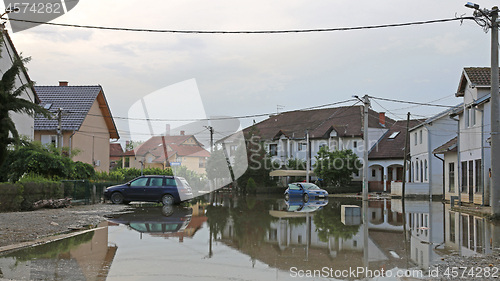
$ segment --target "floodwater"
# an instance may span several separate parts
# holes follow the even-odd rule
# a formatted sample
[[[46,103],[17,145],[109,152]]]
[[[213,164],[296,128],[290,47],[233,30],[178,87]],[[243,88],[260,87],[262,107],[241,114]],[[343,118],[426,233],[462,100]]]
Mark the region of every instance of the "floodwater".
[[[364,203],[358,198],[331,198],[327,201],[311,201],[306,204],[300,201],[287,202],[279,195],[237,196],[230,193],[205,194],[189,206],[157,207],[137,207],[132,212],[111,216],[95,230],[69,238],[9,253],[0,257],[0,278],[20,280],[264,280],[292,280],[303,279],[326,280],[345,280],[362,279],[369,270],[374,277],[368,280],[397,280],[396,273],[419,278],[429,273],[429,267],[440,262],[442,257],[449,255],[462,255],[466,256],[487,254],[499,246],[500,228],[481,217],[451,211],[450,206],[434,201],[407,201],[403,209],[401,200],[375,199]]]

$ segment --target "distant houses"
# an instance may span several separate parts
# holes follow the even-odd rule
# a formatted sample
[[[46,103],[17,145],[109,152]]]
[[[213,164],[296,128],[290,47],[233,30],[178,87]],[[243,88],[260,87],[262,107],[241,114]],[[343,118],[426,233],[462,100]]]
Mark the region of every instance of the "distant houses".
[[[122,162],[123,168],[156,168],[165,169],[171,166],[172,162],[176,162],[180,166],[185,166],[190,170],[203,175],[205,172],[207,158],[210,157],[210,153],[204,149],[202,144],[198,141],[194,135],[185,135],[181,130],[181,135],[175,136],[168,135],[158,136],[154,136],[149,139],[132,150],[124,152],[122,156]]]

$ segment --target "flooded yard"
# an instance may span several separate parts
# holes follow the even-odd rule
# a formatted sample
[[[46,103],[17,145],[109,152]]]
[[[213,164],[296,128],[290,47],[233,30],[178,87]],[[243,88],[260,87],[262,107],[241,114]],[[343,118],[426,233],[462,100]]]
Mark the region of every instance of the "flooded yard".
[[[401,200],[376,199],[363,203],[359,198],[329,198],[329,200],[287,201],[281,196],[237,196],[231,193],[212,193],[199,198],[189,206],[136,207],[130,212],[110,216],[95,230],[54,242],[9,253],[0,257],[0,278],[20,280],[255,280],[295,280],[299,277],[321,280],[344,280],[363,279],[368,274],[370,280],[397,280],[397,275],[420,278],[432,275],[433,266],[442,262],[442,258],[452,255],[467,256],[490,254],[500,246],[500,227],[481,217],[451,211],[449,205],[434,201],[406,201],[404,209]],[[490,275],[494,274],[498,264],[489,269]]]

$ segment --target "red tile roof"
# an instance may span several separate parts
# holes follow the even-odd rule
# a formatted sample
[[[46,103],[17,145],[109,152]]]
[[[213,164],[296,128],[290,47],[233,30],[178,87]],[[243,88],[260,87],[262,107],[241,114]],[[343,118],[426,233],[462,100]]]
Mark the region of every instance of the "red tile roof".
[[[120,157],[124,154],[121,144],[117,143],[110,143],[110,157]]]
[[[480,87],[489,87],[491,84],[491,67],[467,67],[463,70],[459,85],[456,95],[458,97],[463,96],[465,92],[465,88],[468,81],[473,84]]]

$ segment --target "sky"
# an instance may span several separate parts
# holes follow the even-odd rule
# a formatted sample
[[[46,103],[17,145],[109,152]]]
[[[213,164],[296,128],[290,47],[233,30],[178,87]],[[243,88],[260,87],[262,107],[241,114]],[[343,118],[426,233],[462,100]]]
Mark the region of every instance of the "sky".
[[[475,22],[466,20],[432,24],[378,29],[313,33],[269,34],[182,34],[111,31],[42,25],[11,34],[17,50],[32,59],[28,66],[29,76],[39,85],[57,85],[59,81],[68,81],[70,85],[102,85],[113,116],[125,118],[115,120],[122,140],[137,137],[129,128],[127,117],[132,106],[143,98],[164,88],[185,83],[197,87],[203,109],[199,110],[200,101],[192,101],[191,95],[179,90],[176,99],[163,98],[156,106],[165,105],[165,118],[173,118],[168,108],[181,108],[185,114],[175,115],[187,119],[202,116],[236,116],[277,113],[278,104],[283,112],[347,100],[354,95],[365,95],[402,100],[456,105],[462,101],[454,96],[464,67],[482,67],[490,65],[490,33],[486,33]],[[172,1],[84,0],[64,15],[51,21],[56,23],[152,29],[199,30],[273,30],[351,27],[443,19],[463,15],[472,16],[472,10],[464,7],[465,1],[397,1],[393,0],[369,1],[346,1],[334,0],[302,1],[298,0],[264,1],[194,0]],[[415,116],[431,116],[440,112],[441,108],[420,106],[409,108],[406,104],[378,101],[380,105],[372,102],[373,110],[386,111],[387,116],[396,119],[404,119],[408,110]],[[239,119],[243,128],[265,117]],[[481,7],[491,8],[495,1],[482,1]]]

